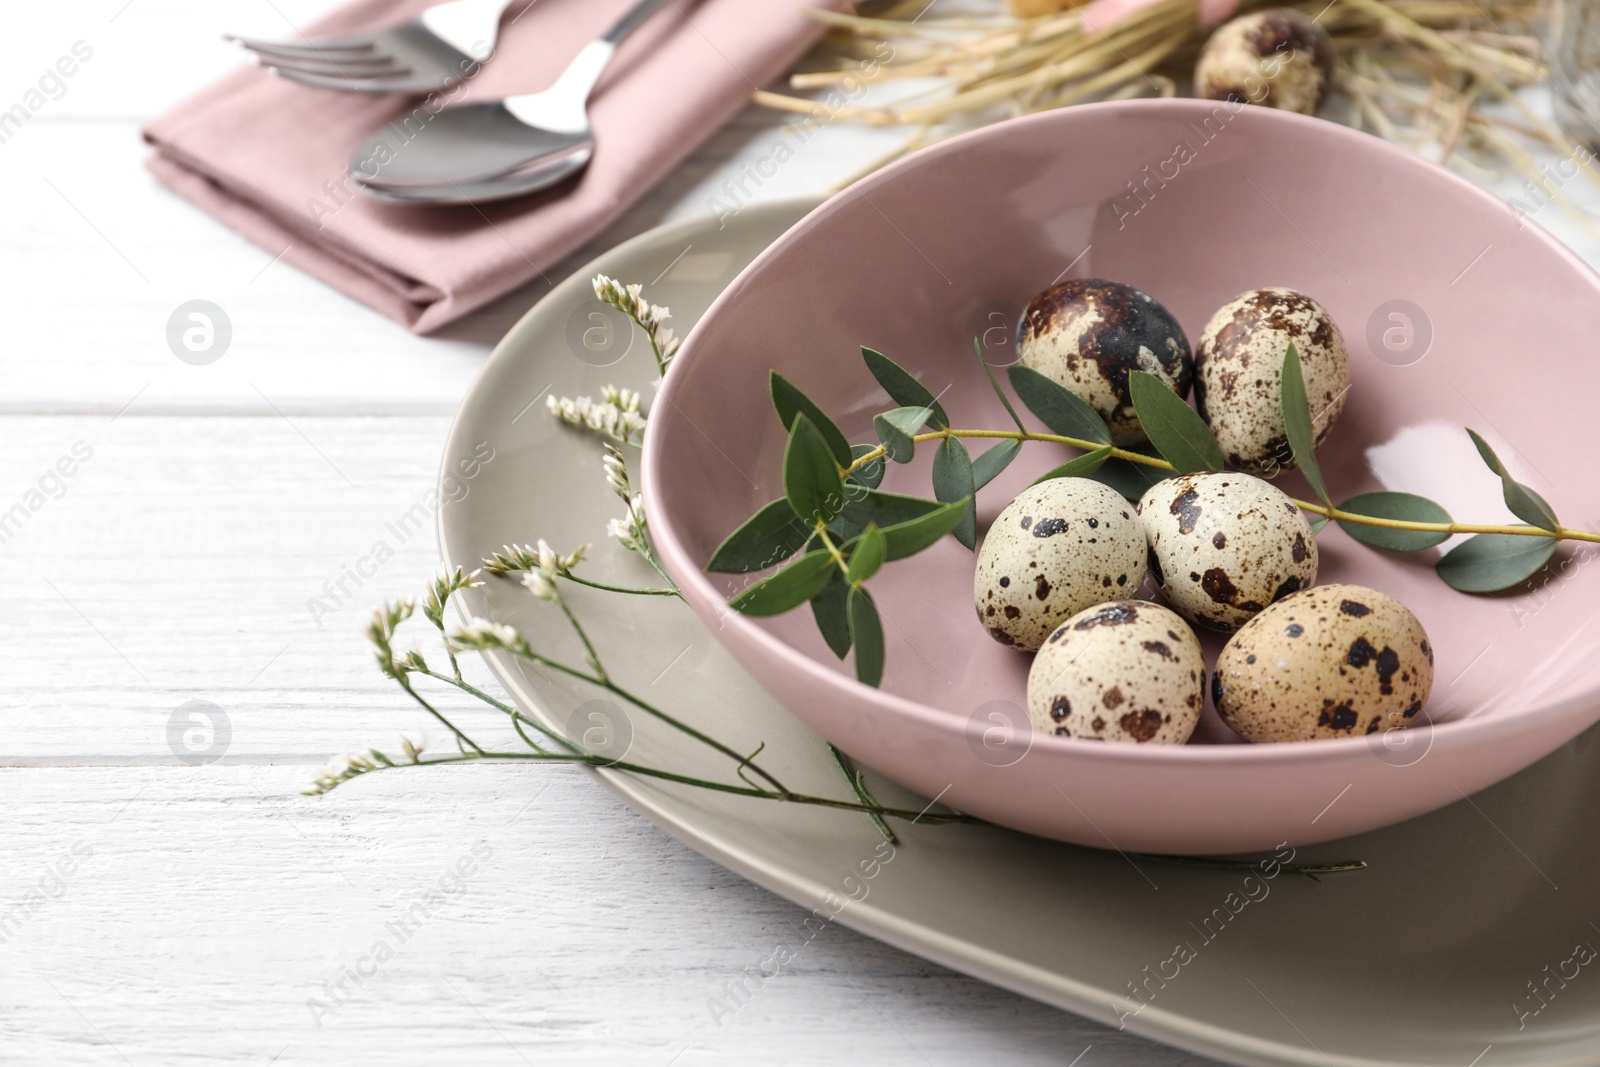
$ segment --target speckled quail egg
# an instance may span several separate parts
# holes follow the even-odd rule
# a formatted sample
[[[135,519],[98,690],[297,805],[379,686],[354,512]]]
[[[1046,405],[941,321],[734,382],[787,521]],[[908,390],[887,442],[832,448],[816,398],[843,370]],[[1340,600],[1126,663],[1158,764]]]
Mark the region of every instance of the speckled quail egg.
[[[1321,445],[1342,409],[1351,379],[1344,340],[1329,314],[1313,298],[1286,288],[1263,288],[1244,293],[1218,310],[1206,325],[1197,348],[1195,385],[1197,410],[1208,423],[1232,467],[1269,478],[1295,466],[1283,423],[1281,393],[1282,369],[1289,343],[1293,343],[1300,359],[1316,444]]]
[[[1305,15],[1295,10],[1275,9],[1243,15],[1228,22],[1214,32],[1204,46],[1195,71],[1195,96],[1203,98],[1261,105],[1313,116],[1328,96],[1334,82],[1334,48],[1328,32]]]
[[[1141,369],[1157,376],[1181,396],[1188,395],[1194,371],[1189,341],[1175,317],[1149,295],[1127,284],[1097,279],[1075,279],[1058,284],[1035,297],[1025,311],[1017,329],[1019,362],[1045,375],[1081,397],[1103,417],[1119,443],[1133,443],[1144,437],[1130,398],[1128,372]]]
[[[1379,591],[1352,585],[1329,585],[1299,592],[1269,607],[1240,629],[1220,652],[1212,682],[1212,697],[1222,719],[1249,742],[1316,740],[1369,734],[1412,724],[1429,697],[1434,674],[1433,651],[1421,623],[1404,605]]]
[[[1038,649],[1061,621],[1092,605],[1132,594],[1142,584],[1146,563],[1145,534],[1134,507],[1108,486],[1083,478],[1058,478],[1025,488],[996,518],[979,550],[974,587],[978,619],[996,641],[1027,652]]]
[[[1117,742],[1182,744],[1191,737],[1204,703],[1205,669],[1202,648],[1192,630],[1171,610],[1151,602],[1127,600],[1095,606],[1066,620],[1049,637],[1030,667],[1027,690],[1030,719],[1037,731],[1078,738]]]
[[[1264,481],[1235,471],[1182,474],[1149,488],[1137,507],[1150,544],[1150,569],[1171,607],[1195,624],[1230,633],[1271,603],[1315,583],[1319,557],[1314,535],[1303,513],[1284,492]]]

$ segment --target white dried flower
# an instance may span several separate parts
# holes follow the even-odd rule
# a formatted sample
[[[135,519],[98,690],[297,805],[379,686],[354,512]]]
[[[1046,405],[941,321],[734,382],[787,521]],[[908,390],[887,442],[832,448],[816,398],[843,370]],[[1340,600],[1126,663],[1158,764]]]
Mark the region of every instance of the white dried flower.
[[[627,514],[620,518],[610,520],[607,527],[608,535],[614,538],[626,549],[643,554],[648,554],[648,543],[646,539],[646,524],[642,503],[642,494],[634,494],[628,502],[629,506]]]
[[[664,324],[671,316],[670,308],[650,303],[642,297],[642,286],[637,283],[625,286],[603,274],[594,279],[593,285],[597,298],[627,315],[648,334],[657,353],[659,368],[663,373],[680,346],[680,342]]]
[[[526,640],[515,628],[479,618],[469,621],[461,628],[449,636],[448,641],[454,651],[477,651],[502,650],[521,655],[531,655],[531,649]]]
[[[547,399],[547,408],[556,417],[572,425],[580,426],[602,434],[624,444],[641,445],[648,418],[639,411],[640,398],[638,393],[607,387],[604,398],[598,401],[586,396],[571,398],[551,396]]]
[[[553,578],[544,569],[534,569],[526,572],[521,583],[538,599],[544,601],[556,601],[559,597],[559,591]]]

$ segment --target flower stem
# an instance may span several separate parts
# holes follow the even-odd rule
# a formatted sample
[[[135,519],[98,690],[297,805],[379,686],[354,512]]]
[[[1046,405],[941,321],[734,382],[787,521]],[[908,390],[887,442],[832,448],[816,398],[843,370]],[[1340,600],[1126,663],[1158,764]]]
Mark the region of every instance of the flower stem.
[[[650,596],[681,596],[677,589],[662,588],[639,588],[621,587],[593,581],[581,577],[567,571],[561,576],[577,584],[604,591],[633,595]]]
[[[827,743],[827,747],[856,795],[861,802],[876,808],[881,806],[867,789],[859,771],[854,766],[849,757],[831,743]],[[877,811],[868,811],[869,816],[883,838],[891,845],[899,845],[898,839]]]
[[[1450,534],[1488,534],[1538,537],[1600,543],[1600,532],[1560,527],[1553,531],[1525,525],[1513,525],[1427,522],[1384,518],[1365,515],[1291,497],[1292,501],[1303,510],[1335,521],[1393,529]],[[1008,439],[1023,442],[1050,442],[1092,451],[1106,447],[1096,442],[1053,434],[1011,430],[947,429],[915,435],[912,439],[918,443],[950,437]],[[1166,460],[1123,448],[1111,447],[1108,456],[1151,467],[1174,471],[1173,466]],[[885,454],[885,449],[880,446],[855,459],[843,472],[847,475]]]

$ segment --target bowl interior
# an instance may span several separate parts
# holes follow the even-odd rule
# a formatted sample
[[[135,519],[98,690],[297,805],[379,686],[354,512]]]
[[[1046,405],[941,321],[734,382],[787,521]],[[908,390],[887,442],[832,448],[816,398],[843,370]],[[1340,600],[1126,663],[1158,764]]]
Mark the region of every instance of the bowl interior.
[[[972,353],[979,336],[997,365],[1012,362],[1018,313],[1038,291],[1065,277],[1101,277],[1132,283],[1167,305],[1193,339],[1216,308],[1251,287],[1286,286],[1311,294],[1331,312],[1348,344],[1354,384],[1343,414],[1319,456],[1335,500],[1375,489],[1411,491],[1439,500],[1460,522],[1514,522],[1462,427],[1472,426],[1495,444],[1514,474],[1548,498],[1567,526],[1600,529],[1600,497],[1588,449],[1598,371],[1585,342],[1600,335],[1600,287],[1593,272],[1534,225],[1466,182],[1374,138],[1320,121],[1239,105],[1162,101],[1083,106],[998,126],[921,153],[865,181],[810,215],[757,261],[698,324],[652,417],[650,462],[662,491],[651,499],[651,527],[675,554],[702,565],[727,533],[782,490],[783,431],[768,401],[767,372],[777,369],[813,397],[854,441],[875,442],[871,415],[892,406],[860,361],[860,345],[880,349],[912,370],[941,400],[956,427],[1004,428],[1009,422]],[[1365,548],[1332,526],[1321,533],[1321,581],[1367,584],[1396,596],[1420,616],[1438,653],[1432,721],[1523,714],[1600,686],[1593,603],[1600,577],[1589,549],[1562,549],[1555,578],[1536,589],[1485,598],[1451,591],[1432,570],[1441,550],[1396,556]],[[973,556],[949,538],[928,552],[888,566],[872,583],[885,619],[889,653],[884,691],[963,716],[996,698],[1022,704],[1029,659],[990,640],[971,610]],[[980,531],[1018,490],[1070,453],[1035,443],[980,496]],[[727,619],[726,627],[761,627],[829,671],[846,674],[803,609],[772,620]],[[928,448],[911,464],[891,469],[883,488],[931,497]],[[745,579],[682,574],[695,588],[730,596]],[[1237,741],[1208,708],[1197,742]],[[1294,496],[1311,497],[1298,474],[1278,480]]]

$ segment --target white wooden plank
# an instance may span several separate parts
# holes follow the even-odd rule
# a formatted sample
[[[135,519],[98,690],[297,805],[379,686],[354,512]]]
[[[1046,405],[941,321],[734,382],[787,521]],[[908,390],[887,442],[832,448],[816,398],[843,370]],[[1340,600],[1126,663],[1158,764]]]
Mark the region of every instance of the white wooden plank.
[[[1198,1064],[1204,1062],[1103,1028],[934,966],[832,925],[808,940],[798,928],[806,913],[675,844],[575,769],[483,767],[376,775],[319,799],[295,797],[303,767],[0,769],[0,802],[7,812],[7,861],[0,873],[1,1046],[12,1063],[473,1064],[564,1063],[644,1064],[1066,1064],[1089,1048],[1082,1063]],[[732,1012],[713,1012],[732,983],[783,945],[796,956]],[[323,988],[344,978],[346,993]]]
[[[233,757],[327,753],[391,739],[417,715],[372,667],[360,627],[382,599],[416,595],[438,564],[429,501],[447,422],[444,418],[179,418],[128,414],[120,416],[0,418],[0,523],[13,514],[0,549],[0,577],[9,610],[0,614],[0,643],[11,650],[0,695],[4,726],[0,757],[170,756],[164,731],[172,710],[189,699],[219,704],[233,721]],[[369,577],[340,581],[379,541],[395,554]],[[76,447],[91,457],[65,478],[49,474]],[[26,521],[11,512],[21,503]]]

